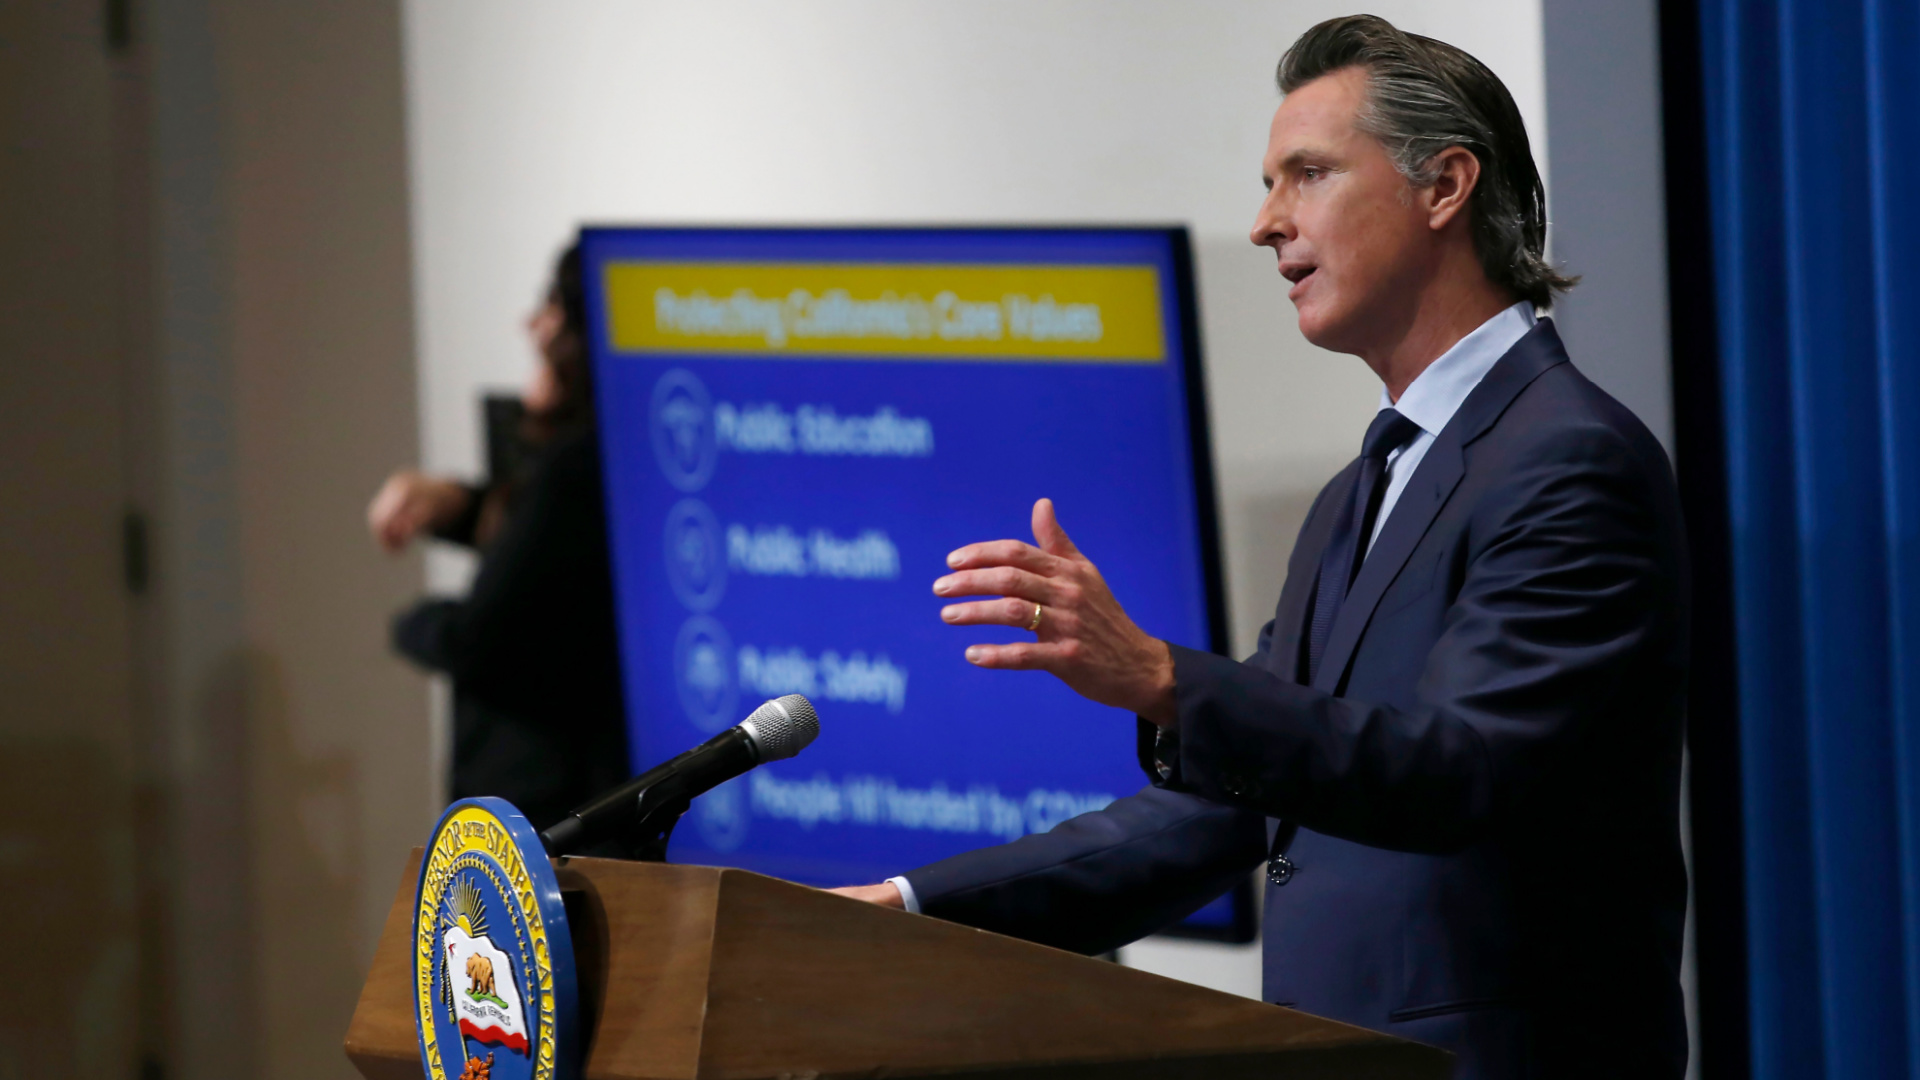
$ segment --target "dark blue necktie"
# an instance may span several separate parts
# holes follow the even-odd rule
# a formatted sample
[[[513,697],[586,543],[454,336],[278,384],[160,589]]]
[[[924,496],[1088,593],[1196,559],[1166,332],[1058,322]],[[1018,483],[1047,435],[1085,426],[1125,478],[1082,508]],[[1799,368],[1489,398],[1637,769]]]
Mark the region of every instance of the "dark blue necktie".
[[[1365,553],[1386,489],[1385,477],[1387,456],[1411,440],[1421,431],[1418,425],[1390,407],[1379,412],[1366,431],[1357,478],[1342,507],[1320,563],[1310,627],[1307,682],[1314,680],[1332,628]]]

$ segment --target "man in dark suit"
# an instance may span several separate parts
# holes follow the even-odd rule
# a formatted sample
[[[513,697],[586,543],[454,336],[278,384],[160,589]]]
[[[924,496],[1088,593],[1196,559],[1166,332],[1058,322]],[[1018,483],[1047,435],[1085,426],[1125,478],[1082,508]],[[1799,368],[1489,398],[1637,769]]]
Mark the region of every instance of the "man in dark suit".
[[[1678,975],[1686,889],[1677,825],[1687,588],[1678,502],[1666,455],[1640,422],[1573,368],[1550,321],[1535,316],[1568,281],[1543,262],[1544,200],[1519,113],[1498,78],[1465,53],[1366,16],[1315,26],[1284,57],[1254,242],[1274,248],[1308,340],[1361,358],[1383,379],[1383,403],[1355,461],[1326,485],[1301,530],[1274,618],[1245,663],[1169,645],[1135,627],[1043,501],[1035,509],[1035,545],[999,540],[954,551],[937,595],[999,597],[948,605],[947,623],[1026,626],[1035,642],[968,647],[967,659],[986,668],[1047,669],[1090,698],[1135,712],[1150,788],[1048,832],[944,861],[848,894],[1084,952],[1110,949],[1180,919],[1266,860],[1265,991],[1269,1000],[1444,1047],[1459,1055],[1459,1077],[1680,1077],[1687,1051]]]

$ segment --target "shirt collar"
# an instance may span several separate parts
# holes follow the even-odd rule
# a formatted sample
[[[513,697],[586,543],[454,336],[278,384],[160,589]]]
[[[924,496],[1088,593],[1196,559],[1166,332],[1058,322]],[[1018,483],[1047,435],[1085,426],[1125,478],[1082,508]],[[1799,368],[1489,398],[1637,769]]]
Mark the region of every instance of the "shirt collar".
[[[1393,408],[1419,426],[1426,433],[1436,437],[1493,366],[1531,329],[1537,320],[1531,303],[1522,300],[1496,314],[1435,359],[1405,390],[1397,403],[1382,388],[1379,409]]]

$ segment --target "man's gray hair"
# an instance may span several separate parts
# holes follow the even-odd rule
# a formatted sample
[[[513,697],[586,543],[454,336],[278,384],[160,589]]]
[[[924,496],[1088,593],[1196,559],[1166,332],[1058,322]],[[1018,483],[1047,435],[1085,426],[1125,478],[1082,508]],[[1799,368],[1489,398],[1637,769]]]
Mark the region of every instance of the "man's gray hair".
[[[1455,46],[1400,30],[1377,16],[1358,15],[1327,20],[1306,31],[1282,56],[1276,78],[1283,94],[1338,70],[1357,66],[1368,73],[1368,94],[1357,124],[1382,144],[1400,172],[1416,187],[1430,186],[1438,177],[1435,156],[1452,147],[1464,147],[1478,158],[1482,171],[1469,203],[1475,250],[1489,279],[1542,309],[1552,306],[1553,293],[1569,290],[1579,279],[1563,275],[1545,261],[1545,196],[1522,118],[1507,88],[1485,65]]]

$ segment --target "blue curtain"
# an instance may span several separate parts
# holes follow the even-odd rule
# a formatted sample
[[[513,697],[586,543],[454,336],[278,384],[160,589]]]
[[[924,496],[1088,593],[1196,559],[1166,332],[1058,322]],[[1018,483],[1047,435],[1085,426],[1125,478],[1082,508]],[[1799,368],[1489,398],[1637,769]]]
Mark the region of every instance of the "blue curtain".
[[[1920,205],[1920,3],[1909,0],[1700,0],[1700,36],[1715,296],[1720,348],[1738,695],[1752,1076],[1757,1079],[1920,1077]]]

